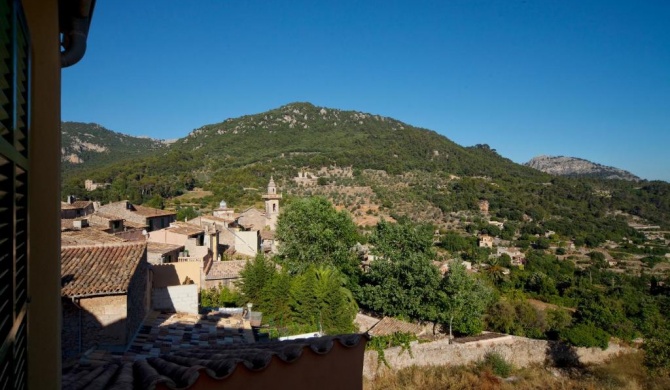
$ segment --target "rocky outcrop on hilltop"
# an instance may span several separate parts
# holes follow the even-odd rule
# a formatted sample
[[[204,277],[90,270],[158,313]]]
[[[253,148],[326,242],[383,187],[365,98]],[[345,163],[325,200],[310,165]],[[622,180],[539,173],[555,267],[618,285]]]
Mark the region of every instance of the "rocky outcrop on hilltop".
[[[591,177],[607,179],[617,179],[622,180],[637,181],[641,180],[639,177],[627,171],[620,169],[595,163],[581,158],[560,156],[538,156],[533,158],[523,165],[554,175],[581,177]]]

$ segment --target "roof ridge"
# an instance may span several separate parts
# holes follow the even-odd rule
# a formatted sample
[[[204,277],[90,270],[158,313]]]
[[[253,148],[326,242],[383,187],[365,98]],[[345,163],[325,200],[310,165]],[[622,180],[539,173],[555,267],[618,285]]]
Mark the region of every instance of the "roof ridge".
[[[148,245],[146,241],[126,241],[122,242],[104,242],[93,244],[91,244],[61,245],[61,249],[80,248],[90,248],[109,247],[113,247],[136,246],[144,246]]]

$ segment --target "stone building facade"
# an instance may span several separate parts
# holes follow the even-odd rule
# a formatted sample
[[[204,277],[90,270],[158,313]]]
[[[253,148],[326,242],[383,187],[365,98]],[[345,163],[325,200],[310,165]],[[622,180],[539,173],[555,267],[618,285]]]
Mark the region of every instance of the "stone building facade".
[[[77,246],[63,247],[61,252],[62,264],[61,276],[63,287],[61,295],[63,324],[62,329],[62,358],[74,357],[93,347],[115,351],[124,350],[141,325],[150,308],[150,291],[151,283],[146,254],[146,243],[121,243],[90,246]]]

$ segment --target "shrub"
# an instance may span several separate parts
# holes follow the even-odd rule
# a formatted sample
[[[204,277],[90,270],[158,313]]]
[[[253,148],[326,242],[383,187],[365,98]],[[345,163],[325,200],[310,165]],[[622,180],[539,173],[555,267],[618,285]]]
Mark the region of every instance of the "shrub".
[[[479,364],[480,368],[489,368],[492,372],[498,376],[505,378],[509,376],[513,368],[513,367],[500,353],[496,352],[489,352],[484,356],[484,360]]]
[[[605,331],[590,324],[584,323],[580,323],[561,332],[561,338],[575,346],[582,347],[599,347],[605,350],[608,346],[610,335]]]

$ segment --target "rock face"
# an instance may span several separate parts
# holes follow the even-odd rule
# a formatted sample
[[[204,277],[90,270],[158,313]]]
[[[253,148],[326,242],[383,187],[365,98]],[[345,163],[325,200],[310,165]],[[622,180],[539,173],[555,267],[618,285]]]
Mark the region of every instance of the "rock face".
[[[636,181],[642,180],[639,177],[627,171],[620,169],[591,162],[580,158],[559,156],[536,156],[523,165],[554,175],[565,176],[592,177],[597,178]]]
[[[124,159],[142,157],[153,151],[159,150],[165,147],[164,141],[143,137],[134,137],[112,131],[94,123],[64,122],[61,125],[61,160],[63,164],[63,169],[68,169],[78,165],[85,165],[89,167],[102,165],[111,161],[117,161]]]

